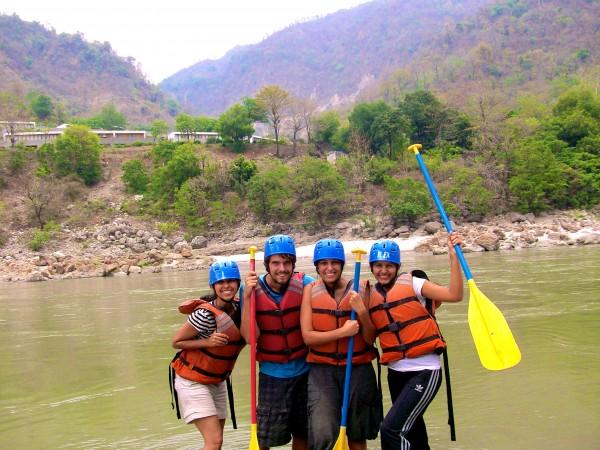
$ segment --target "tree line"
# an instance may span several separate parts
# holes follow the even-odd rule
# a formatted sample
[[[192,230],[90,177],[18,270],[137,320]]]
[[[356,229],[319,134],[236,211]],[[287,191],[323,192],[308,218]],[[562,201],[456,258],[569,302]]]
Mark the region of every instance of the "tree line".
[[[273,157],[251,161],[242,154],[230,162],[219,158],[219,148],[234,139],[225,132],[228,117],[241,115],[251,124],[257,119],[270,121],[271,129],[292,122],[289,107],[266,111],[264,100],[259,96],[244,99],[217,119],[178,116],[180,128],[188,120],[197,121],[194,126],[218,130],[225,142],[217,145],[160,141],[143,157],[130,160],[123,165],[123,181],[130,193],[143,194],[143,201],[126,203],[123,207],[131,212],[181,223],[191,230],[205,231],[235,224],[251,215],[263,223],[297,222],[308,228],[321,227],[343,217],[367,217],[376,209],[392,218],[395,224],[410,224],[434,210],[414,159],[404,151],[409,143],[420,142],[424,147],[423,154],[450,216],[475,221],[488,214],[514,210],[537,213],[554,208],[592,208],[600,202],[600,96],[593,90],[579,84],[565,91],[552,106],[525,95],[497,122],[471,117],[446,105],[430,91],[414,91],[394,102],[359,102],[344,116],[334,111],[312,112],[298,122],[310,140],[302,146],[304,156],[288,159]],[[102,178],[101,147],[85,126],[72,126],[54,142],[33,151],[37,178],[50,186],[56,178],[68,177],[91,186]],[[3,173],[17,172],[30,151],[22,148],[10,152]],[[331,165],[315,148],[338,149],[343,156]],[[41,227],[51,218],[42,211],[36,220]],[[240,140],[236,150],[243,151],[245,140]],[[281,139],[283,127],[274,135]]]

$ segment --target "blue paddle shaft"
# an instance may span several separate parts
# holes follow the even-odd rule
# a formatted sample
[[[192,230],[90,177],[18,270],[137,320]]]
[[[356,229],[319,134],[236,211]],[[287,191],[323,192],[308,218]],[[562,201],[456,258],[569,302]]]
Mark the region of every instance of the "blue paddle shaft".
[[[349,401],[352,364],[354,341],[354,336],[349,338],[346,369],[345,374],[344,392],[342,408],[341,426],[345,427],[347,424],[347,418]],[[353,284],[354,291],[358,293],[360,288],[360,280],[361,262],[356,260]],[[351,311],[350,320],[356,320],[356,313],[353,308]]]
[[[427,184],[431,194],[447,231],[451,233],[453,229],[445,211],[435,187],[420,153],[419,152],[415,152],[418,164]],[[454,247],[464,274],[467,280],[472,280],[472,275],[470,269],[463,254],[461,247],[457,243]]]

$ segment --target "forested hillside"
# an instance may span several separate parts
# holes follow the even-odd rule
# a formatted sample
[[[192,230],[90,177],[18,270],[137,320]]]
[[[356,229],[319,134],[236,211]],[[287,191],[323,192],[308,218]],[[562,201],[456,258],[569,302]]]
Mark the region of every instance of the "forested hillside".
[[[160,86],[170,92],[191,112],[215,115],[245,96],[252,96],[265,84],[277,84],[299,97],[312,98],[322,106],[334,107],[344,103],[350,104],[357,99],[370,100],[377,98],[389,100],[411,90],[423,88],[437,91],[457,107],[475,109],[480,99],[469,95],[489,91],[509,99],[524,91],[545,94],[562,89],[572,75],[587,71],[598,63],[600,2],[596,0],[502,0],[498,1],[470,0],[403,1],[393,0],[371,2],[352,9],[338,12],[317,20],[294,25],[273,35],[256,45],[236,48],[218,61],[203,61],[166,79]],[[473,99],[475,106],[466,104]]]
[[[342,100],[353,99],[360,90],[386,73],[409,64],[419,50],[439,31],[469,16],[491,0],[387,0],[372,2],[307,22],[293,25],[272,35],[259,44],[235,48],[220,60],[200,62],[172,76],[161,83],[162,88],[174,94],[183,107],[192,113],[217,114],[245,96],[252,96],[265,84],[278,84],[298,96],[315,98],[319,103],[334,106]]]
[[[112,104],[127,117],[131,123],[150,123],[152,119],[167,116],[167,98],[141,74],[133,58],[121,58],[114,52],[109,43],[87,42],[78,34],[57,33],[35,22],[25,22],[15,15],[0,15],[0,92],[18,95],[29,92],[36,92],[47,96],[64,110],[64,116],[79,115],[84,116],[96,113],[106,104]]]
[[[364,94],[363,98],[392,100],[413,89],[427,89],[436,91],[454,106],[478,116],[486,112],[481,109],[497,104],[505,106],[524,94],[537,95],[539,99],[549,100],[574,83],[575,78],[583,78],[591,82],[600,80],[600,2],[596,0],[502,0],[482,8],[477,15],[453,23],[449,23],[414,55],[412,64],[401,67],[384,81]]]

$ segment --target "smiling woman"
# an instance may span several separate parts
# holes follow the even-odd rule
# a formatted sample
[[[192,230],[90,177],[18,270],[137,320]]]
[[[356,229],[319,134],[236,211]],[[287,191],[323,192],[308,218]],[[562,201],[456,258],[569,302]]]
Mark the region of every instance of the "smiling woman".
[[[234,298],[239,288],[241,280],[239,269],[234,261],[214,262],[209,269],[209,284],[215,294],[204,299],[185,302],[180,308],[181,312],[190,314],[186,322],[175,334],[172,340],[173,347],[180,350],[172,360],[171,383],[174,395],[178,418],[182,417],[186,424],[194,424],[203,436],[205,449],[219,450],[223,442],[223,430],[227,416],[225,380],[230,376],[237,358],[245,343],[239,330],[240,318],[239,304]]]

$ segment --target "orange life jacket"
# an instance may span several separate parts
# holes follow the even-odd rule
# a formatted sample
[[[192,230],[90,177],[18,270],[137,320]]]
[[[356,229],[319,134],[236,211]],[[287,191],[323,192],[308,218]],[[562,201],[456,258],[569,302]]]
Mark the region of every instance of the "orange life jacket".
[[[345,294],[339,303],[330,295],[321,279],[313,281],[311,294],[312,322],[314,331],[331,331],[341,327],[350,318],[351,308],[349,301],[352,281],[348,283]],[[320,363],[341,366],[346,365],[349,340],[351,338],[344,338],[315,346],[309,347],[309,353],[306,360],[310,363]],[[354,337],[353,364],[366,364],[376,357],[376,350],[365,342],[362,336],[359,332]]]
[[[412,287],[412,274],[402,273],[385,296],[373,286],[369,287],[370,296],[369,307],[370,317],[377,331],[382,352],[381,363],[385,364],[405,358],[412,358],[431,353],[442,353],[446,346],[434,316],[433,302],[428,302],[431,306],[430,310],[421,304]]]
[[[185,314],[189,314],[198,309],[204,309],[210,311],[215,317],[217,327],[216,332],[227,334],[229,338],[228,344],[223,346],[180,351],[176,354],[171,363],[174,370],[181,377],[204,384],[216,384],[226,379],[232,371],[238,356],[245,344],[238,328],[230,316],[205,300],[188,300],[180,305],[179,311]]]
[[[256,320],[261,333],[257,342],[257,360],[283,363],[300,358],[304,358],[308,351],[302,337],[300,325],[300,308],[302,300],[303,286],[303,273],[294,273],[290,280],[286,291],[282,297],[279,304],[270,296],[268,291],[260,281],[256,287]]]

